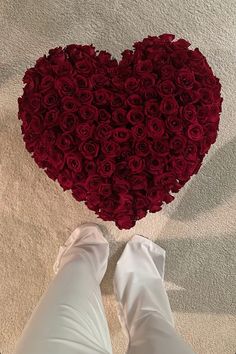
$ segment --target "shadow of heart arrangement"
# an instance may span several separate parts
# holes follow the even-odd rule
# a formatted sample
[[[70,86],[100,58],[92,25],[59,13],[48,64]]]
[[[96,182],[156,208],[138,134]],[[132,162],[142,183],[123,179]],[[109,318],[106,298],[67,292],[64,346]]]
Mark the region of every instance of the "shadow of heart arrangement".
[[[161,210],[163,203],[170,203],[174,198],[173,193],[177,193],[193,175],[197,173],[204,157],[217,137],[222,101],[220,80],[215,77],[203,54],[198,49],[190,50],[190,43],[183,39],[176,40],[173,34],[164,34],[159,36],[149,36],[142,41],[134,43],[133,50],[125,50],[119,62],[105,51],[98,51],[91,45],[78,45],[74,44],[49,50],[49,54],[38,59],[34,67],[27,70],[23,78],[24,86],[22,96],[18,98],[19,108],[19,118],[22,122],[22,132],[25,145],[39,167],[44,169],[50,178],[58,181],[64,190],[71,190],[74,198],[78,201],[82,201],[102,219],[112,221],[121,229],[128,229],[134,226],[136,221],[144,217],[148,211],[153,213]]]

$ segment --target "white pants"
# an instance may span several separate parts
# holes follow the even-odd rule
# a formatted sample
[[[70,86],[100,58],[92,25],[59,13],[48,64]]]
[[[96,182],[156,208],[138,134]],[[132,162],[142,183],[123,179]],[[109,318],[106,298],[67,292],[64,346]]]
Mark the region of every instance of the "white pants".
[[[57,274],[39,303],[25,328],[16,348],[15,354],[87,354],[112,353],[111,342],[107,322],[105,317],[99,285],[106,271],[109,253],[109,246],[99,227],[94,224],[84,224],[74,231],[64,246],[60,248],[59,254],[53,269]],[[119,315],[123,328],[127,331],[129,338],[128,354],[193,354],[193,352],[175,331],[170,306],[163,282],[165,257],[165,251],[151,241],[136,234],[127,244],[123,253],[117,264],[114,279],[114,288],[120,311]]]

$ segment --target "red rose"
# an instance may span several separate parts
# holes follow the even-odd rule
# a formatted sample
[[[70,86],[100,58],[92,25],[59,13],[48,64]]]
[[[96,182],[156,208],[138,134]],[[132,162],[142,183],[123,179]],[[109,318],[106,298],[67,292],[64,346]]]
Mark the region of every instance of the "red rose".
[[[78,173],[82,171],[82,158],[78,153],[74,153],[72,152],[66,155],[66,159],[67,165],[69,169]]]
[[[39,116],[35,115],[34,114],[30,122],[29,123],[27,128],[26,131],[29,131],[34,133],[41,134],[43,130],[43,125],[41,120]]]
[[[134,203],[134,207],[136,212],[136,216],[137,215],[139,219],[147,214],[144,213],[147,213],[148,202],[147,197],[142,194],[143,193],[137,192],[133,195],[135,196]],[[141,216],[142,214],[143,216]]]
[[[87,121],[96,121],[98,118],[98,110],[95,106],[91,105],[84,105],[79,108],[79,111],[81,118]]]
[[[64,151],[59,150],[59,149],[55,147],[53,148],[52,148],[49,154],[49,158],[48,159],[50,164],[50,166],[51,164],[56,171],[58,175],[58,171],[62,170],[64,166],[65,162],[65,156],[63,152]]]
[[[91,80],[92,86],[96,89],[98,89],[109,85],[109,78],[103,74],[96,73],[98,74],[94,74],[91,76]]]
[[[40,168],[44,168],[47,167],[47,161],[46,163],[47,157],[47,151],[45,146],[40,142],[39,143],[36,147],[35,147],[33,155],[34,158],[36,163],[37,163]]]
[[[127,213],[123,214],[119,214],[115,215],[115,218],[116,224],[119,229],[128,229],[132,228],[135,224],[135,220],[133,218],[133,214],[131,215],[127,215]]]
[[[158,65],[159,66],[166,64],[169,64],[170,59],[169,57],[169,53],[163,48],[159,48],[155,50],[155,59],[154,57],[155,63],[155,69]]]
[[[175,68],[181,68],[186,65],[186,63],[188,60],[188,54],[186,50],[181,48],[179,49],[174,49],[176,50],[172,53],[171,58],[172,64],[173,64]]]
[[[197,156],[198,148],[196,144],[192,142],[188,142],[187,146],[184,152],[184,157],[185,155],[186,160],[191,160],[189,161],[194,160],[192,161],[196,160]]]
[[[199,99],[199,92],[195,90],[182,90],[179,94],[179,100],[182,104],[183,105],[187,105],[189,103],[196,103]]]
[[[151,118],[158,118],[160,115],[160,111],[158,101],[154,99],[152,99],[146,102],[144,110],[146,115]]]
[[[159,40],[161,40],[160,42],[161,44],[167,42],[171,42],[175,39],[175,35],[166,33],[158,36]]]
[[[110,99],[110,105],[112,110],[114,110],[114,109],[122,107],[124,103],[124,99],[125,99],[123,95],[117,94],[113,94],[113,95]]]
[[[165,126],[164,122],[160,119],[156,118],[151,118],[153,119],[148,120],[147,125],[148,131],[148,135],[152,137],[157,139],[161,138],[164,134],[165,130]]]
[[[135,174],[141,173],[144,169],[145,165],[144,159],[138,156],[130,156],[128,159],[128,165],[130,169],[131,172]]]
[[[168,79],[172,79],[174,78],[174,74],[175,70],[173,66],[169,64],[166,64],[161,66],[160,71],[161,79],[164,80]]]
[[[218,124],[219,126],[218,122],[210,122],[204,126],[204,130],[206,135],[207,135],[211,142],[211,144],[215,142],[217,136]]]
[[[204,106],[199,106],[197,112],[197,120],[201,125],[206,123],[206,122],[209,118],[209,106],[207,105],[202,105]]]
[[[149,151],[149,146],[148,142],[144,140],[142,140],[138,141],[135,145],[135,152],[137,156],[145,157],[146,156],[149,154],[150,150]]]
[[[138,174],[136,175],[132,175],[131,185],[131,189],[134,190],[146,190],[147,188],[147,179],[145,175],[144,174],[138,175]]]
[[[136,109],[132,109],[128,112],[127,117],[128,121],[132,124],[135,125],[139,123],[143,122],[144,118],[144,116],[142,110],[143,109],[139,109],[135,108]]]
[[[112,133],[112,129],[111,125],[105,122],[100,124],[99,124],[97,128],[96,129],[96,138],[102,141],[102,140],[107,139],[109,139]]]
[[[163,174],[160,177],[160,182],[163,186],[165,190],[169,191],[170,190],[174,187],[175,187],[176,181],[176,179],[173,173],[169,172],[167,172]]]
[[[109,112],[107,110],[103,109],[99,109],[98,114],[98,121],[106,121],[110,120],[110,116],[111,116]]]
[[[214,104],[210,105],[208,110],[209,112],[209,118],[210,122],[214,123],[218,123],[220,116],[219,118],[220,109],[218,104]]]
[[[132,135],[135,140],[142,140],[146,137],[147,133],[147,131],[146,127],[142,124],[136,124],[136,125],[132,127],[131,132]]]
[[[153,187],[148,189],[147,198],[149,202],[149,211],[154,213],[161,210],[161,207],[164,195],[163,191],[159,190],[157,187]]]
[[[128,129],[120,127],[121,128],[117,128],[113,130],[113,134],[112,135],[114,139],[115,142],[120,143],[125,142],[129,139],[130,135],[130,131]]]
[[[176,82],[178,86],[186,90],[188,90],[192,88],[195,81],[195,77],[193,71],[187,68],[181,68],[177,73],[176,78]]]
[[[175,92],[175,87],[174,83],[170,80],[165,80],[160,82],[159,81],[157,88],[158,93],[162,96],[164,96],[173,95]]]
[[[134,51],[130,50],[127,49],[123,51],[122,54],[122,60],[121,60],[124,64],[129,65],[133,62],[133,52]]]
[[[173,157],[171,161],[176,174],[178,179],[184,179],[186,178],[186,174],[187,162],[183,157]]]
[[[126,79],[125,84],[124,86],[126,91],[129,93],[130,93],[134,92],[138,90],[140,84],[140,80],[134,77],[128,77],[130,78]]]
[[[125,143],[120,144],[120,155],[121,159],[125,160],[125,161],[132,155],[131,146],[129,142],[125,142]]]
[[[105,51],[100,51],[97,56],[97,58],[101,64],[105,65],[109,63],[110,62],[111,54]]]
[[[135,107],[143,105],[142,104],[142,97],[136,94],[133,94],[129,96],[127,100],[127,104],[130,106],[135,108]]]
[[[160,174],[162,171],[164,167],[164,162],[163,158],[156,156],[152,156],[148,159],[147,164],[147,168],[150,173],[155,174]]]
[[[41,95],[37,93],[34,93],[30,94],[30,95],[28,99],[29,100],[28,102],[30,109],[34,112],[38,112],[41,106]],[[45,97],[44,95],[43,102]]]
[[[106,158],[105,159],[99,162],[98,167],[98,174],[99,172],[102,177],[111,177],[115,170],[115,164],[113,160]]]
[[[114,157],[118,156],[120,153],[120,148],[119,144],[114,142],[115,141],[103,141],[102,144],[101,148],[104,155],[111,158]]]
[[[189,138],[194,141],[199,141],[203,138],[204,132],[202,126],[198,124],[193,124],[189,126],[187,133]]]
[[[195,106],[192,104],[190,103],[188,104],[182,108],[181,106],[181,111],[180,111],[183,118],[187,120],[192,123],[196,122],[197,118],[197,112]]]
[[[61,114],[60,119],[60,126],[64,132],[69,133],[73,132],[75,128],[76,124],[78,118],[77,117],[74,113],[69,112],[65,112]]]
[[[91,193],[90,190],[87,194],[85,203],[86,205],[89,209],[95,211],[96,213],[99,209],[100,208],[99,205],[101,201],[101,197],[100,197],[99,193],[92,191]]]
[[[208,151],[211,145],[211,143],[212,143],[210,138],[206,136],[200,141],[200,153],[203,155],[205,155]],[[196,154],[194,159],[192,160],[196,160],[196,158],[197,154]]]
[[[61,186],[63,189],[64,190],[68,190],[72,188],[73,184],[72,178],[72,174],[70,170],[65,168],[59,173],[58,177],[58,181]]]
[[[66,151],[70,149],[74,146],[74,141],[71,135],[65,133],[57,136],[56,144],[61,150]]]
[[[154,87],[156,82],[156,78],[155,74],[149,73],[143,73],[140,78],[141,86],[141,87],[145,88],[149,88]]]
[[[57,109],[53,109],[48,111],[47,111],[45,115],[44,120],[43,122],[45,127],[49,128],[54,126],[58,124],[59,112]]]
[[[160,111],[164,114],[168,115],[172,115],[178,113],[178,109],[179,107],[177,102],[174,97],[170,96],[164,96],[162,100],[160,106]]]
[[[178,39],[177,41],[173,42],[174,47],[177,48],[184,48],[186,49],[192,44],[187,41],[183,39]]]
[[[130,184],[125,178],[121,177],[125,175],[121,173],[118,176],[118,172],[120,165],[119,167],[119,163],[116,167],[116,175],[113,175],[112,178],[112,185],[114,190],[118,193],[124,192],[128,192],[130,188]],[[122,168],[121,171],[122,173]],[[121,164],[123,164],[122,162]]]
[[[82,171],[78,173],[74,172],[73,173],[74,186],[80,185],[84,187],[86,189],[88,188],[86,187],[87,183],[88,174],[85,170],[84,168]],[[84,160],[84,163],[86,163],[86,160]],[[90,175],[91,177],[91,174]]]
[[[116,125],[121,126],[125,125],[126,121],[127,112],[124,109],[120,108],[119,108],[114,111],[113,110],[112,116],[112,120]]]
[[[91,88],[91,85],[89,80],[85,77],[81,75],[75,75],[74,80],[75,78],[77,90],[80,89],[87,89]]]
[[[62,65],[65,63],[66,59],[66,57],[63,49],[61,48],[63,47],[58,47],[49,50],[49,54],[48,59],[51,64],[57,65],[61,64]]]
[[[61,76],[61,77],[55,80],[55,88],[58,92],[61,97],[66,96],[70,96],[74,94],[75,90],[75,84],[74,80],[65,76]]]
[[[98,191],[102,181],[102,178],[98,175],[92,175],[88,177],[86,181],[86,186],[87,190],[92,191]]]
[[[212,104],[213,102],[213,96],[212,89],[208,88],[200,88],[198,91],[200,98],[200,99],[203,103],[204,104]]]
[[[91,160],[85,160],[83,164],[84,167],[86,172],[87,172],[88,175],[95,174],[97,170],[97,167],[95,162]]]
[[[152,100],[157,98],[157,90],[153,87],[149,87],[151,88],[141,88],[139,92],[142,96],[145,101]]]
[[[33,90],[38,88],[40,80],[40,74],[34,69],[36,68],[29,68],[31,69],[27,69],[22,80],[24,82],[22,83],[28,84],[24,87],[26,88],[26,86],[29,92],[31,92]],[[49,75],[48,75],[48,76],[52,77]],[[47,78],[47,75],[46,76]]]
[[[111,196],[112,192],[112,189],[111,184],[107,183],[102,183],[101,185],[100,183],[99,189],[99,193],[106,198],[110,196]]]
[[[75,97],[69,96],[64,96],[62,99],[62,104],[63,108],[65,111],[74,112],[78,111],[79,106],[79,102],[78,101]]]
[[[174,116],[169,116],[166,121],[166,125],[167,129],[171,130],[171,131],[176,133],[181,132],[183,127],[182,122],[182,121],[178,116],[172,115]]]
[[[40,58],[36,61],[35,70],[36,74],[37,72],[41,74],[42,75],[50,75],[52,72],[52,67],[50,63],[46,57],[46,56]]]
[[[43,77],[40,84],[40,89],[43,91],[45,91],[53,89],[54,83],[54,79],[51,75],[47,75]]]
[[[186,145],[186,139],[184,135],[175,135],[170,141],[170,147],[173,151],[174,154],[178,154],[182,153],[185,149]]]
[[[81,184],[81,186],[77,184],[73,189],[72,187],[72,194],[74,198],[78,201],[84,201],[86,199],[87,193],[86,189]]]
[[[124,89],[124,82],[120,76],[116,76],[112,78],[112,84],[114,88],[120,91]]]
[[[92,91],[85,89],[77,89],[76,94],[77,97],[79,102],[84,105],[86,104],[89,105],[92,103],[93,99],[93,95]]]
[[[59,99],[57,94],[56,91],[52,90],[45,92],[45,96],[44,97],[43,95],[42,102],[45,108],[50,109],[51,109],[57,106],[58,104]]]
[[[103,88],[101,89],[97,89],[99,90],[94,91],[94,98],[96,105],[101,106],[108,104],[109,100],[109,94],[107,90]]]
[[[78,60],[75,64],[77,71],[80,75],[88,76],[92,71],[93,69],[92,65],[90,60],[86,58],[87,59]]]
[[[93,125],[92,127],[89,123],[79,123],[81,124],[77,124],[76,129],[76,133],[79,138],[84,141],[85,141],[91,138],[93,134],[94,129]]]
[[[169,140],[166,138],[161,138],[160,140],[156,140],[150,141],[149,145],[150,149],[150,153],[151,152],[160,156],[164,156],[168,155],[169,151]]]
[[[172,194],[166,193],[165,192],[163,199],[163,201],[167,204],[173,201],[174,200],[174,196],[170,195]]]
[[[54,130],[53,129],[49,129],[44,131],[41,137],[41,141],[43,145],[48,149],[46,150],[50,150],[54,146],[56,139],[56,134]]]
[[[114,217],[113,215],[115,208],[116,210],[117,204],[117,198],[113,195],[109,196],[111,197],[106,198],[102,198],[100,207],[105,211],[109,213],[109,214],[113,216],[112,220],[111,218],[112,221]]]
[[[106,210],[102,209],[98,211],[97,214],[102,220],[107,221],[114,221],[113,211],[108,211]]]
[[[83,154],[85,158],[93,160],[95,157],[97,157],[99,150],[99,145],[95,142],[93,140],[89,140],[84,142],[80,145],[80,150],[82,154]]]
[[[135,66],[135,72],[138,74],[142,74],[148,72],[152,72],[153,68],[153,65],[151,60],[139,60]]]

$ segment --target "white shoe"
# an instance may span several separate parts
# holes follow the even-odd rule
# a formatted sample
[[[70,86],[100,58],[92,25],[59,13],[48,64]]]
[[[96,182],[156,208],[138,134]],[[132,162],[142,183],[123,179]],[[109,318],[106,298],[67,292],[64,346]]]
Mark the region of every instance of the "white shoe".
[[[75,260],[79,260],[81,256],[85,261],[89,261],[90,266],[92,267],[92,271],[96,279],[100,283],[106,271],[107,267],[109,252],[109,246],[108,242],[104,237],[102,231],[98,225],[94,223],[85,223],[76,228],[72,233],[64,245],[60,247],[59,252],[53,268],[56,275],[62,267],[69,262]]]

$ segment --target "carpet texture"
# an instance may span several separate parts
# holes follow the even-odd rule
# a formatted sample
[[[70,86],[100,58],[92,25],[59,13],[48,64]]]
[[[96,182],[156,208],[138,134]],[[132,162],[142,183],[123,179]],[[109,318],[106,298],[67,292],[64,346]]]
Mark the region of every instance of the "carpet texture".
[[[134,233],[144,234],[167,250],[166,283],[178,330],[198,354],[234,354],[236,350],[235,260],[236,256],[236,135],[235,118],[236,82],[236,3],[232,0],[191,0],[136,1],[132,0],[97,1],[91,0],[66,1],[0,0],[0,7],[0,174],[0,354],[11,354],[15,343],[32,311],[53,276],[52,267],[60,245],[67,239],[72,230],[82,222],[97,220],[94,214],[83,205],[76,202],[68,192],[63,192],[59,185],[49,180],[43,171],[38,168],[25,149],[20,132],[20,123],[17,118],[17,98],[22,92],[21,80],[25,70],[50,48],[71,43],[93,43],[97,49],[106,49],[118,58],[122,49],[131,47],[132,43],[149,35],[157,35],[166,32],[188,39],[194,47],[198,47],[207,58],[216,75],[221,79],[224,101],[218,140],[206,158],[200,171],[176,197],[175,201],[158,214],[151,214],[137,223],[130,231],[119,231],[112,222],[102,223],[107,229],[107,237],[110,241],[111,253],[108,271],[102,285],[102,291],[113,343],[114,354],[124,353],[127,343],[123,335],[117,318],[112,285],[112,278],[116,262],[126,243]]]

